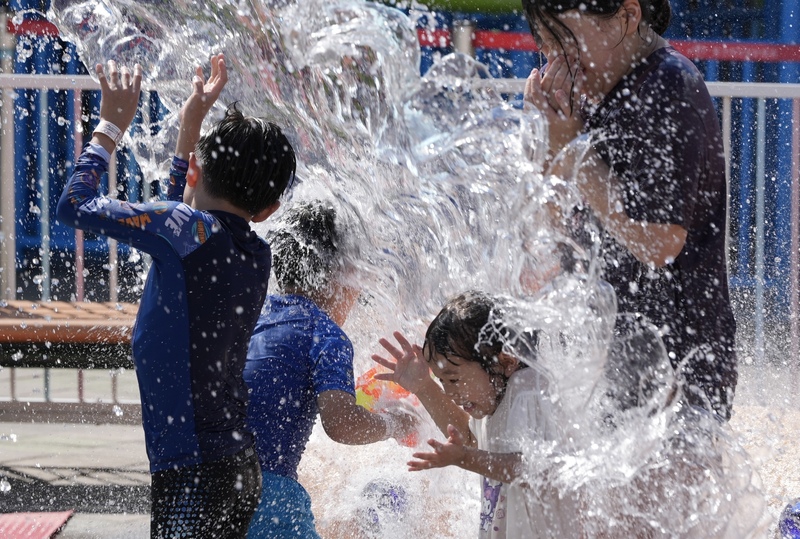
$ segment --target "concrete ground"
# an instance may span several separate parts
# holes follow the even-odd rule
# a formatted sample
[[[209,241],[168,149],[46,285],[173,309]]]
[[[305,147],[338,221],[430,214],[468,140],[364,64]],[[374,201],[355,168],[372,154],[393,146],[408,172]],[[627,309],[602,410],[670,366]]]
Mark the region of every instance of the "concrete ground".
[[[58,539],[132,539],[149,537],[149,475],[141,426],[65,424],[0,423],[0,512],[76,510],[59,535]]]
[[[149,537],[149,475],[142,428],[138,425],[55,423],[29,423],[0,421],[0,513],[74,510],[75,514],[57,537],[61,539],[134,539]],[[800,376],[793,368],[758,369],[744,364],[731,428],[739,435],[764,483],[763,489],[773,520],[787,502],[800,494],[800,468],[797,464],[797,449],[800,436],[800,411],[795,402]],[[134,376],[123,376],[125,383],[117,389],[124,395],[133,390]]]

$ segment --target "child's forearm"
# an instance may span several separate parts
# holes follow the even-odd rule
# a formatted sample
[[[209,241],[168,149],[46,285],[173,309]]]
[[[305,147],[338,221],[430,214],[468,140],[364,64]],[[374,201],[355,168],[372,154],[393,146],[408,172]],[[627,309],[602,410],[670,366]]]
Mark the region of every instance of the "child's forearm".
[[[88,211],[79,211],[80,207],[102,196],[99,191],[101,177],[106,172],[108,164],[104,156],[99,155],[100,151],[93,151],[87,146],[78,158],[73,172],[63,191],[56,209],[57,218],[65,225],[82,229],[87,226],[85,222],[93,217]],[[97,213],[103,210],[104,204],[100,203],[91,206]]]
[[[520,476],[522,464],[522,453],[496,453],[469,447],[465,447],[463,459],[458,465],[467,470],[481,475],[488,478],[505,483],[510,483]]]
[[[613,172],[594,149],[590,149],[585,155],[578,171],[579,177],[579,192],[611,236],[625,247],[642,263],[662,267],[677,258],[685,244],[687,233],[683,226],[672,224],[653,223],[631,219],[624,210],[618,185],[619,181]],[[573,165],[554,167],[554,173],[561,175],[568,175]]]
[[[200,139],[202,122],[203,118],[198,118],[191,116],[185,114],[180,123],[179,132],[176,144],[175,156],[183,160],[189,160],[189,154],[195,151],[196,145]]]
[[[469,428],[469,416],[464,410],[454,403],[434,381],[430,379],[430,383],[426,383],[421,390],[417,391],[415,394],[427,411],[437,426],[444,435],[448,437],[448,425],[452,425],[465,436],[465,447],[477,447],[477,443]]]
[[[387,420],[380,415],[373,413],[355,403],[355,397],[343,391],[332,390],[321,393],[317,400],[321,421],[326,434],[333,440],[339,443],[350,445],[361,445],[374,443],[388,439],[390,435]]]

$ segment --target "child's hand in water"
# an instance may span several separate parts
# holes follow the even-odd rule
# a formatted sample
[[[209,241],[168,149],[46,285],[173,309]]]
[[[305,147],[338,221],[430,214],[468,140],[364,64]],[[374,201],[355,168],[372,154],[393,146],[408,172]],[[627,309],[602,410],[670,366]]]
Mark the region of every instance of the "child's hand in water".
[[[394,362],[377,354],[372,355],[373,361],[389,369],[390,373],[381,373],[374,375],[376,379],[394,382],[415,395],[429,383],[435,384],[430,376],[430,370],[427,362],[424,358],[422,348],[416,344],[412,345],[400,332],[394,332],[394,336],[402,350],[398,349],[386,339],[379,339],[380,343],[395,360]]]
[[[402,444],[412,446],[416,444],[417,437],[416,434],[419,427],[419,416],[411,409],[404,409],[402,404],[398,403],[396,407],[386,410],[381,413],[387,421],[389,437],[393,438]]]
[[[136,113],[138,107],[142,76],[142,67],[138,64],[134,65],[133,72],[126,66],[118,67],[115,61],[111,60],[107,64],[108,71],[106,72],[102,64],[97,64],[95,68],[101,87],[101,95],[100,118],[115,125],[124,133],[130,125]]]
[[[205,81],[202,67],[197,66],[192,82],[192,92],[182,107],[180,113],[180,129],[175,154],[182,159],[189,159],[189,153],[194,151],[196,145],[199,140],[202,123],[206,115],[218,98],[228,79],[224,55],[220,53],[211,57],[211,76]]]
[[[465,441],[461,432],[452,425],[448,425],[447,429],[448,433],[448,438],[445,444],[434,439],[429,440],[428,444],[434,449],[434,453],[415,453],[412,455],[416,460],[408,461],[409,471],[418,471],[448,466],[451,465],[463,466],[468,449],[465,445]]]

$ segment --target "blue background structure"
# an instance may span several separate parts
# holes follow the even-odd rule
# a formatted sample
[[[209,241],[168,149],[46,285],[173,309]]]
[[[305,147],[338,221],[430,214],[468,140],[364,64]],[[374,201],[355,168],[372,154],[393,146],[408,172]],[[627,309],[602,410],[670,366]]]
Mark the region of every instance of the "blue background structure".
[[[17,268],[23,299],[37,299],[38,290],[30,276],[35,272],[42,240],[36,208],[40,206],[40,160],[45,158],[50,176],[50,207],[52,212],[75,158],[72,135],[76,116],[70,92],[48,91],[48,155],[39,152],[39,91],[20,90],[15,109],[16,161]],[[672,0],[673,19],[666,37],[678,39],[764,43],[800,44],[800,0]],[[789,246],[792,225],[790,215],[792,146],[791,102],[767,100],[766,182],[766,287],[782,307],[788,306]],[[734,100],[731,158],[731,189],[732,285],[745,290],[753,286],[756,152],[755,135],[756,99]],[[51,35],[18,33],[13,67],[16,73],[82,74],[86,69],[79,62],[73,45]],[[800,83],[800,62],[769,63],[706,61],[696,62],[709,81]],[[520,12],[506,15],[440,12],[417,19],[418,29],[449,29],[454,20],[469,19],[481,30],[528,33],[527,23]],[[476,59],[487,65],[494,76],[523,78],[543,60],[534,52],[476,48]],[[141,173],[130,153],[125,150],[118,157],[118,197],[134,201],[141,199]],[[51,215],[53,260],[70,259],[75,246],[74,231],[62,225]],[[24,21],[44,21],[50,0],[11,0],[6,6]],[[102,272],[109,246],[103,238],[87,237],[85,247],[89,272]],[[84,134],[95,124],[99,101],[98,92],[84,92],[79,120],[84,122]],[[449,48],[423,47],[421,70],[424,74],[437,56],[451,52]],[[52,294],[66,300],[72,292],[70,279],[59,279]],[[149,96],[146,104],[154,116],[163,112],[156,93]],[[101,301],[107,292],[99,285],[86,293]],[[120,246],[121,259],[125,258],[127,246]],[[135,125],[146,129],[139,115]]]

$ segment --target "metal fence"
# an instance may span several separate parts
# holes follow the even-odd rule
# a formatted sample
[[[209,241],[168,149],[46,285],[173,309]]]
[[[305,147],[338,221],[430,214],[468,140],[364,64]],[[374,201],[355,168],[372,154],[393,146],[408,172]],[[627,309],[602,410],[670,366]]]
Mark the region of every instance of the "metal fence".
[[[797,225],[800,221],[800,84],[726,83],[708,83],[709,90],[720,102],[720,111],[726,150],[729,178],[731,165],[730,154],[734,129],[731,110],[737,100],[755,100],[757,112],[754,119],[755,140],[751,141],[757,165],[754,184],[738,190],[739,198],[731,198],[731,205],[738,208],[738,215],[754,222],[753,227],[731,226],[737,232],[730,243],[732,255],[731,278],[752,287],[754,300],[752,312],[748,314],[754,326],[754,355],[757,363],[764,363],[766,317],[769,310],[769,298],[766,292],[765,232],[768,218],[765,201],[767,186],[764,158],[768,138],[767,102],[777,100],[789,102],[792,112],[792,130],[791,197],[791,237],[784,255],[790,262],[790,293],[791,357],[797,358],[800,350],[800,314],[798,277],[800,273],[800,239]],[[0,195],[0,217],[2,221],[2,245],[0,260],[3,290],[14,291],[16,287],[13,280],[16,266],[14,187],[13,183],[15,155],[14,130],[6,127],[13,123],[12,108],[13,93],[22,89],[43,89],[67,91],[74,103],[80,103],[81,92],[97,89],[97,83],[87,76],[37,75],[7,75],[0,75],[0,88],[3,92],[2,120],[4,127],[0,141],[0,174],[3,180]],[[43,238],[49,237],[51,226],[46,165],[38,184],[42,191],[38,211]],[[507,94],[520,94],[524,87],[524,79],[491,79],[484,82]],[[83,239],[78,232],[75,242],[75,270],[76,290],[81,290],[84,271],[82,264]],[[113,291],[116,284],[117,246],[109,240],[108,251],[109,285]],[[50,270],[48,245],[44,240],[40,248],[43,272]],[[76,154],[81,150],[82,134],[76,130],[73,140]],[[116,167],[111,166],[109,181],[112,194]],[[41,129],[42,147],[47,143],[48,135],[46,129]],[[41,114],[48,109],[45,100],[39,108]],[[0,400],[9,398],[5,391],[0,390]],[[42,399],[48,399],[48,391],[42,391]],[[47,281],[50,277],[45,274],[42,280]],[[46,374],[42,380],[48,384]],[[41,300],[48,299],[43,293]]]

